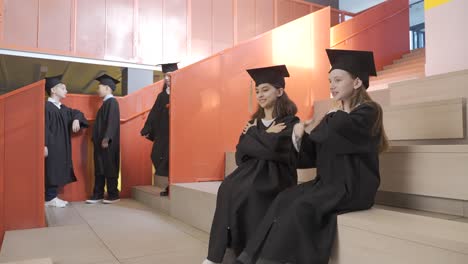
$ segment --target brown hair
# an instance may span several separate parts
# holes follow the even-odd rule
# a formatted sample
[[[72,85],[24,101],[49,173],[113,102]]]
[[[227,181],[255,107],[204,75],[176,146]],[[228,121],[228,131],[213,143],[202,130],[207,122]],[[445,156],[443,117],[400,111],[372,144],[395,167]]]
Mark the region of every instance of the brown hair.
[[[273,118],[281,118],[292,115],[292,116],[296,115],[298,110],[296,105],[288,96],[284,90],[282,96],[278,97],[275,103],[275,104],[273,112]],[[252,119],[256,119],[265,118],[265,112],[263,108],[259,105],[258,104],[257,111],[252,115]]]
[[[383,123],[383,111],[380,105],[371,98],[366,89],[362,84],[359,88],[354,90],[351,97],[350,106],[351,110],[361,104],[366,104],[372,107],[377,110],[377,117],[374,124],[372,128],[372,136],[380,135],[379,150],[380,153],[384,152],[388,150],[389,146],[388,140],[386,135]],[[350,75],[354,80],[357,76]]]

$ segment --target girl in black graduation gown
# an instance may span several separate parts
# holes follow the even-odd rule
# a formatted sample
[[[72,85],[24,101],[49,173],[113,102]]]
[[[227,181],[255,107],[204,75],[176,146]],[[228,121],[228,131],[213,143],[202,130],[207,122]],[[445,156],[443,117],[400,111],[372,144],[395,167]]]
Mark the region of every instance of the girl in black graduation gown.
[[[69,108],[59,102],[65,98],[67,93],[66,86],[61,82],[62,76],[46,77],[45,89],[49,97],[45,105],[45,165],[45,194],[46,206],[61,207],[67,206],[68,202],[64,201],[57,197],[58,192],[58,188],[75,181],[76,179],[73,168],[71,145],[71,132],[77,132],[82,128],[88,127],[88,122],[82,113],[78,110]]]
[[[208,256],[204,263],[222,263],[227,247],[231,249],[237,257],[242,251],[271,203],[280,191],[297,184],[297,176],[295,166],[296,154],[293,150],[291,135],[294,125],[300,120],[295,116],[297,108],[284,91],[285,84],[284,77],[289,77],[286,67],[283,65],[264,68],[248,70],[248,72],[255,81],[256,85],[257,100],[259,104],[257,112],[245,127],[237,145],[236,158],[238,168],[224,180],[218,191],[216,210],[211,229]]]
[[[149,140],[154,142],[152,147],[151,158],[153,164],[156,170],[156,175],[165,177],[169,177],[169,116],[170,108],[169,110],[170,98],[170,77],[168,73],[178,70],[177,63],[169,63],[167,64],[162,64],[162,70],[164,74],[164,85],[163,89],[158,96],[150,112],[143,128],[140,133],[141,135],[146,137]],[[169,187],[167,187],[161,194],[161,196],[168,196],[169,192]]]
[[[382,108],[370,98],[366,90],[369,84],[369,75],[376,75],[372,52],[327,50],[332,66],[329,76],[332,95],[340,105],[337,109],[330,111],[310,133],[304,135],[304,124],[297,124],[294,129],[293,140],[299,153],[301,162],[304,167],[317,167],[317,176],[314,180],[282,192],[273,203],[244,251],[238,259],[239,263],[275,264],[284,263],[307,264],[328,264],[337,229],[337,214],[372,208],[380,181],[379,168],[379,153],[386,149],[387,143],[382,123]]]

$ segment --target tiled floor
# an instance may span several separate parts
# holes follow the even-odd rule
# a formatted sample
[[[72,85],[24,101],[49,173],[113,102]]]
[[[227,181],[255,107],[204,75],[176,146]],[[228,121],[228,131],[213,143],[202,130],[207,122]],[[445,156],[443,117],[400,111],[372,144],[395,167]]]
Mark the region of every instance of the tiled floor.
[[[165,214],[156,212],[132,200],[123,200],[119,203],[114,205],[87,205],[83,203],[74,203],[66,208],[47,209],[47,214],[49,227],[45,228],[10,232],[6,234],[3,247],[0,253],[0,263],[11,261],[40,258],[51,258],[54,264],[116,264],[120,263],[131,264],[161,263],[170,264],[182,264],[201,263],[206,255],[207,249],[208,234],[187,225]]]

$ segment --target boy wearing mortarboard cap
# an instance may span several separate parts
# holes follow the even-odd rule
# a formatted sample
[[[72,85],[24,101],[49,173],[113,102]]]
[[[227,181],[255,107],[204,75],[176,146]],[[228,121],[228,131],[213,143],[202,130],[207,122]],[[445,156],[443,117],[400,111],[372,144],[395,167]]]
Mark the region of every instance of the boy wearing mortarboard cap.
[[[95,79],[99,82],[98,95],[103,99],[103,103],[97,114],[92,137],[94,145],[95,182],[93,196],[85,202],[92,204],[102,202],[108,204],[114,203],[120,201],[118,186],[118,181],[120,166],[120,118],[119,105],[113,94],[119,81],[109,75],[105,74]],[[108,197],[104,200],[104,188],[106,184]]]
[[[69,203],[58,198],[58,188],[77,180],[76,179],[73,169],[71,145],[71,132],[77,132],[84,127],[88,127],[88,122],[81,111],[66,107],[60,101],[65,98],[67,94],[66,86],[62,81],[62,75],[57,76],[46,77],[45,88],[49,97],[45,105],[45,199],[45,205],[48,207],[64,207]]]

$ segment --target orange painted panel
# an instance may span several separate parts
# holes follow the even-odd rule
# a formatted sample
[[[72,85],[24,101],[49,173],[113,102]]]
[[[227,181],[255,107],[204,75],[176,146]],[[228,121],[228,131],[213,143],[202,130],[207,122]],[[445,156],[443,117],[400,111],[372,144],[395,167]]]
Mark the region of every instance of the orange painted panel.
[[[335,26],[331,30],[331,41],[330,45],[334,48],[339,49],[368,50],[373,50],[377,69],[380,70],[386,65],[391,64],[393,60],[398,58],[409,51],[409,35],[408,31],[409,25],[409,14],[408,1],[404,0],[389,0],[345,22]]]
[[[0,96],[3,108],[0,114],[3,118],[1,152],[4,152],[2,164],[3,186],[3,224],[5,230],[9,230],[41,227],[45,226],[44,201],[44,98],[44,82],[40,81],[10,93]]]
[[[134,34],[134,9],[133,0],[113,0],[111,1],[106,1],[106,22],[107,32],[106,51],[105,58],[113,60],[124,60],[129,61],[133,60]]]
[[[274,1],[268,0],[256,0],[256,5],[255,9],[256,13],[256,35],[258,35],[273,29],[275,27],[274,24]]]
[[[147,118],[148,111],[153,105],[157,96],[162,89],[163,82],[160,82],[146,87],[120,99],[119,103],[121,111],[121,164],[122,186],[121,193],[122,197],[130,197],[132,187],[142,185],[152,185],[152,165],[150,157],[152,142],[140,136],[140,131],[144,124]],[[138,115],[143,112],[147,113],[143,115]]]
[[[234,24],[233,7],[232,0],[212,0],[213,8],[213,45],[213,53],[216,53],[222,50],[232,47],[234,43]]]
[[[105,0],[77,0],[76,31],[76,52],[82,54],[87,54],[96,58],[104,58],[106,42],[106,15]]]
[[[277,0],[277,10],[276,8],[277,16],[277,26],[279,26],[294,20],[294,3],[289,0]]]
[[[256,27],[255,18],[256,14],[255,9],[255,1],[249,0],[238,0],[234,2],[238,3],[236,7],[237,17],[237,22],[236,26],[237,30],[237,43],[239,43],[254,37],[256,34]]]
[[[64,104],[71,108],[77,109],[83,112],[86,117],[90,122],[91,127],[84,129],[77,134],[72,134],[72,157],[75,175],[78,181],[67,185],[60,191],[60,197],[65,200],[70,201],[82,201],[88,198],[92,193],[94,182],[93,151],[91,139],[92,133],[92,125],[96,114],[101,104],[102,100],[97,96],[69,94],[63,101]]]
[[[213,19],[212,0],[191,0],[191,20],[190,24],[191,28],[190,35],[189,34],[191,44],[190,48],[191,56],[192,60],[200,60],[206,58],[212,54],[213,32]]]
[[[26,47],[37,47],[37,29],[38,25],[37,21],[38,15],[38,1],[22,0],[4,0],[4,43],[11,45],[16,45]]]
[[[70,51],[71,45],[71,34],[72,0],[39,0],[39,18],[38,41],[38,47],[43,49],[65,51]]]
[[[225,152],[234,150],[242,128],[250,118],[249,99],[252,92],[251,81],[245,70],[249,68],[280,64],[287,64],[291,77],[287,80],[286,91],[296,102],[300,110],[299,117],[310,117],[313,101],[329,97],[327,81],[328,61],[326,57],[325,48],[329,47],[329,33],[330,9],[327,8],[269,32],[253,40],[248,41],[205,60],[184,68],[173,74],[171,96],[171,106],[170,179],[172,183],[219,180],[223,177]]]
[[[162,52],[163,42],[162,38],[163,32],[163,9],[162,4],[163,0],[138,0],[138,35],[139,35],[137,48],[138,54],[138,60],[146,64],[156,64],[162,62]]]
[[[306,3],[295,2],[293,3],[294,9],[294,19],[302,17],[307,15],[312,12],[311,11],[310,5]]]
[[[93,160],[93,153],[91,137],[92,137],[92,127],[79,131],[79,133],[72,136],[72,158],[75,175],[78,181],[67,185],[61,190],[59,196],[63,199],[69,201],[82,201],[88,199],[91,195],[94,187]]]
[[[163,62],[177,62],[184,58],[187,54],[187,0],[164,0],[163,8],[164,8],[163,15],[164,13],[163,22],[164,27],[163,30]]]
[[[147,115],[142,115],[129,121],[121,124],[121,184],[122,182],[121,191],[121,197],[131,197],[131,189],[133,186],[148,185],[152,185],[152,165],[150,155],[152,147],[152,143],[143,137],[141,137],[139,133],[145,122]]]
[[[5,0],[0,0],[0,42],[4,41],[3,40],[4,26],[4,21],[3,23],[4,17],[4,6],[3,1]],[[0,246],[1,248],[1,244]]]

